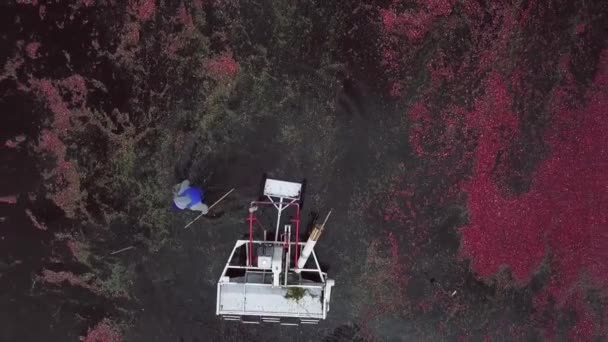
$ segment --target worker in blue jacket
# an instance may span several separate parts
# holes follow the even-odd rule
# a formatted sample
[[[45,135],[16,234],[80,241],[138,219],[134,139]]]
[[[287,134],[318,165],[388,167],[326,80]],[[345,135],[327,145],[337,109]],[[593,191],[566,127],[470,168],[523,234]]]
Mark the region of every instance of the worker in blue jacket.
[[[209,210],[208,206],[204,202],[204,195],[201,189],[196,187],[191,186],[189,180],[184,180],[182,183],[178,184],[174,187],[174,197],[173,202],[174,208],[181,210],[189,209],[195,211],[200,211],[203,215],[207,214]]]

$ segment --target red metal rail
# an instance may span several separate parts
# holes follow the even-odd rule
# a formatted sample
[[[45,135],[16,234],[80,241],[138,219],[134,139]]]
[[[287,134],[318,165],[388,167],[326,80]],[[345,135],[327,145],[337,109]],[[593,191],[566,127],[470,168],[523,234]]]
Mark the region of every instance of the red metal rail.
[[[300,208],[298,203],[296,210],[296,218],[290,221],[295,222],[296,226],[295,246],[294,261],[294,265],[298,266],[297,265],[299,250],[299,237],[300,217]]]
[[[252,261],[253,249],[253,223],[256,219],[253,214],[253,211],[250,211],[248,220],[249,222],[249,245],[248,262],[248,266],[252,266],[253,265]]]
[[[299,241],[300,215],[300,205],[297,201],[290,203],[286,203],[282,204],[286,207],[292,206],[296,206],[296,218],[290,221],[296,224],[295,250],[294,257],[294,264],[297,265],[297,261],[299,257],[299,248],[300,250]],[[254,265],[253,264],[253,222],[258,219],[254,216],[253,211],[250,211],[248,219],[249,223],[249,250],[248,261],[250,266]],[[251,201],[250,204],[250,208],[256,205],[274,205],[277,203],[270,201]]]

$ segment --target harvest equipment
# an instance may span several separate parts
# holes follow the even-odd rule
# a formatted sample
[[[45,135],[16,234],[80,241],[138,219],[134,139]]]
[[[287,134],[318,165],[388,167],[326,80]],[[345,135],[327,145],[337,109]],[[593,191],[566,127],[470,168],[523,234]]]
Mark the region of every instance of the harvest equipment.
[[[300,243],[300,212],[303,201],[304,182],[298,183],[264,178],[261,200],[250,202],[248,219],[249,227],[248,239],[237,240],[220,277],[217,287],[216,314],[224,319],[256,324],[263,322],[279,323],[283,325],[315,324],[326,317],[329,310],[331,290],[335,283],[322,270],[314,250],[314,246],[322,232],[331,212],[327,216],[323,225],[315,225],[307,241]],[[270,210],[276,214],[276,218],[273,222],[274,234],[261,223],[256,214]],[[288,212],[291,219],[286,220]]]

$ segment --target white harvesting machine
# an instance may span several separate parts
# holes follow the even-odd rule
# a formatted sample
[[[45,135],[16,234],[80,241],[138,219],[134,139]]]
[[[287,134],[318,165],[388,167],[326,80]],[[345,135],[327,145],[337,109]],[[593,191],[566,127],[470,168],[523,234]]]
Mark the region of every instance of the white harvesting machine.
[[[237,240],[234,246],[217,284],[217,293],[216,314],[224,319],[254,324],[265,322],[279,323],[283,325],[315,324],[326,317],[330,307],[331,290],[335,283],[322,269],[313,248],[320,236],[329,217],[330,212],[322,225],[315,225],[306,242],[300,242],[300,211],[303,200],[304,182],[298,183],[264,178],[261,200],[251,202],[249,208],[249,232],[248,239]],[[255,215],[259,209],[261,213],[264,208],[272,210],[276,209],[276,218],[274,236],[265,228]],[[285,212],[290,212],[291,220],[282,221],[286,216]],[[254,233],[254,226],[261,228],[263,232]]]

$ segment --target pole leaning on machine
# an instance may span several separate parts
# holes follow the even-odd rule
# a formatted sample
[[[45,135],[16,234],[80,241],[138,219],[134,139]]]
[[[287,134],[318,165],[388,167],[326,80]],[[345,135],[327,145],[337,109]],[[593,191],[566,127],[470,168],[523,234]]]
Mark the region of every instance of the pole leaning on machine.
[[[330,210],[326,217],[324,221],[321,225],[315,225],[302,251],[297,263],[296,273],[300,273],[302,268],[304,267],[313,249],[321,235],[328,220],[333,210]]]

